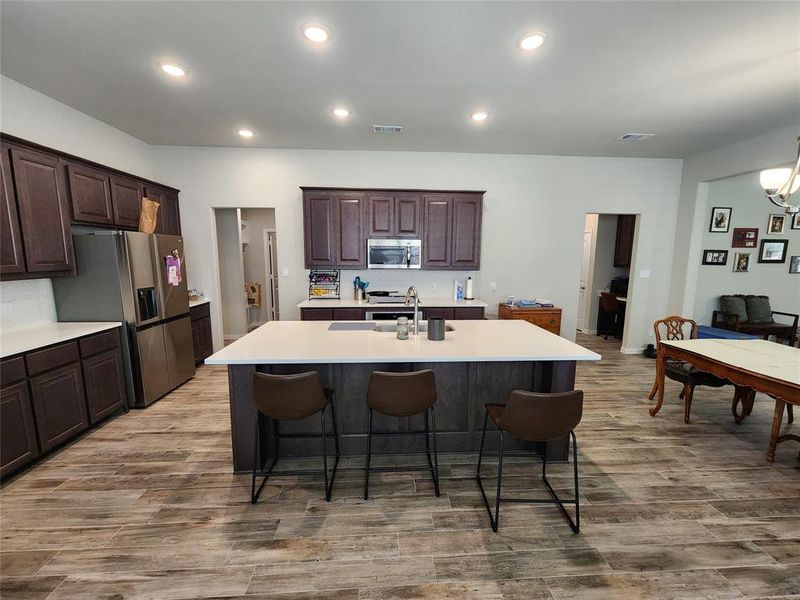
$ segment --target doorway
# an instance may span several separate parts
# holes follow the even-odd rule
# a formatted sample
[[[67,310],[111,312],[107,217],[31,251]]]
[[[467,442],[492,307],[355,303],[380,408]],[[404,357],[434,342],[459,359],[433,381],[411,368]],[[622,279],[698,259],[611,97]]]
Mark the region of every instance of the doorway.
[[[226,343],[233,341],[269,321],[279,319],[277,249],[277,233],[275,227],[275,208],[218,208],[213,210],[215,216],[219,285],[223,332],[223,337]]]
[[[581,333],[619,339],[623,338],[626,318],[632,299],[629,290],[629,281],[635,253],[635,236],[637,215],[589,213],[585,217],[579,289],[577,329]]]

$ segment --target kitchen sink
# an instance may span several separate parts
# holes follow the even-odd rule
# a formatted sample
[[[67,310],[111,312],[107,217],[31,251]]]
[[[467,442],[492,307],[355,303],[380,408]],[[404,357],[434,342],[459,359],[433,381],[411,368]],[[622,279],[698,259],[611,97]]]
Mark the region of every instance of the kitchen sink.
[[[397,332],[397,323],[377,323],[372,331],[381,332]],[[422,321],[420,324],[420,333],[426,333],[428,328],[426,322]],[[451,324],[445,324],[445,332],[451,332],[456,330]],[[409,322],[409,333],[411,334],[413,327],[413,323]]]

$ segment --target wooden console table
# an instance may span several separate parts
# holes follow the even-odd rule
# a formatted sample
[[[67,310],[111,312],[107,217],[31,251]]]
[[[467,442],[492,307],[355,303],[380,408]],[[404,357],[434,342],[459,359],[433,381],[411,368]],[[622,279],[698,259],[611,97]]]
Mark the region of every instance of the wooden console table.
[[[736,402],[742,402],[743,408],[742,419],[751,409],[755,392],[765,393],[774,398],[776,403],[767,457],[768,462],[774,462],[777,443],[789,440],[800,441],[800,436],[792,434],[779,435],[787,404],[800,406],[800,350],[772,342],[760,340],[694,339],[690,340],[662,341],[658,345],[656,384],[658,395],[657,404],[650,409],[651,416],[655,416],[663,406],[664,393],[665,363],[667,359],[683,360],[699,369],[729,380],[738,387],[752,392],[739,392],[734,400],[734,414],[736,417]]]
[[[498,315],[500,319],[510,319],[525,320],[546,330],[557,335],[560,335],[562,309],[557,307],[528,307],[510,306],[505,303],[500,303],[498,310]]]

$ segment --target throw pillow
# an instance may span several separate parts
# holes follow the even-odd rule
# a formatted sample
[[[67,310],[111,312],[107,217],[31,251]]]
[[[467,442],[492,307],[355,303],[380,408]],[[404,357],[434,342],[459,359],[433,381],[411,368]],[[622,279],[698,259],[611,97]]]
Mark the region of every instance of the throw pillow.
[[[745,297],[747,313],[750,321],[757,322],[764,322],[768,323],[773,322],[772,312],[768,296],[757,296],[754,295]]]
[[[748,321],[748,309],[746,304],[745,297],[740,296],[725,295],[727,296],[720,296],[719,303],[720,301],[720,310],[727,313],[738,315],[740,322]]]

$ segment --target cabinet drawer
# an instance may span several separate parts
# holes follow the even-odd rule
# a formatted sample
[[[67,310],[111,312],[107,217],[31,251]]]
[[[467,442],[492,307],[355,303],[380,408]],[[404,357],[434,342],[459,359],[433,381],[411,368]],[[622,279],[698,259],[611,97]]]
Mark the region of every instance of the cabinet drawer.
[[[198,319],[210,317],[210,307],[208,303],[199,305],[190,308],[190,316],[191,320],[198,320]]]
[[[34,352],[29,353],[25,356],[28,372],[31,376],[79,360],[79,350],[77,342],[71,342]]]
[[[98,334],[79,340],[80,351],[81,357],[88,357],[101,352],[119,348],[119,333],[117,329]]]
[[[333,320],[342,321],[356,321],[364,319],[364,310],[359,308],[339,308],[332,311]]]
[[[4,386],[23,379],[27,376],[23,357],[22,356],[5,360],[0,363],[0,379]]]
[[[457,307],[454,311],[454,320],[480,320],[484,319],[484,308],[478,307]]]
[[[301,311],[301,320],[333,320],[333,309],[302,308]]]
[[[428,308],[422,308],[422,318],[427,319],[434,317],[437,318],[443,318],[447,320],[453,320],[455,317],[455,312],[453,308],[447,307],[432,307]]]

